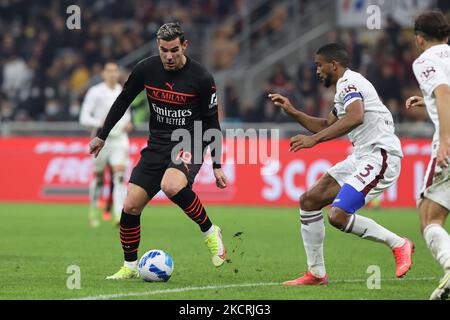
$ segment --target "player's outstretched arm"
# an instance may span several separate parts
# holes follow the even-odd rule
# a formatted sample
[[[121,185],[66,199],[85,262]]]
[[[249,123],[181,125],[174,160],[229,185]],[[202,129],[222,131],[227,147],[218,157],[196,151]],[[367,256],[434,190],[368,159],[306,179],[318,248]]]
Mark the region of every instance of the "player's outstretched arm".
[[[279,107],[284,110],[287,114],[297,121],[298,123],[311,132],[314,133],[321,131],[331,125],[336,119],[330,118],[329,119],[314,117],[310,116],[303,112],[297,110],[291,103],[289,99],[279,94],[270,94],[267,96],[271,99],[275,106]]]
[[[212,129],[218,134],[214,139],[215,146],[211,150],[211,158],[213,165],[213,169],[214,175],[216,179],[216,186],[222,189],[226,188],[227,184],[227,180],[225,175],[221,167],[222,142],[222,138],[223,139],[220,125],[218,117],[218,113],[217,112],[213,114],[208,116],[203,116],[203,119],[202,119],[205,130],[205,132]],[[213,141],[210,140],[206,142],[209,144]]]
[[[342,136],[348,133],[355,128],[363,123],[364,119],[364,106],[362,100],[356,100],[348,105],[346,109],[346,114],[327,128],[318,133],[312,136],[317,140],[318,143],[328,141]]]
[[[434,91],[435,95],[439,121],[439,147],[437,151],[437,164],[442,167],[446,167],[449,165],[450,153],[450,86],[446,84],[442,84],[437,87]]]
[[[356,127],[363,123],[364,115],[364,110],[362,100],[357,100],[348,105],[345,116],[336,121],[331,125],[323,130],[311,136],[298,135],[291,138],[290,151],[295,152],[301,149],[310,148],[321,142],[324,142],[341,136],[348,133]]]

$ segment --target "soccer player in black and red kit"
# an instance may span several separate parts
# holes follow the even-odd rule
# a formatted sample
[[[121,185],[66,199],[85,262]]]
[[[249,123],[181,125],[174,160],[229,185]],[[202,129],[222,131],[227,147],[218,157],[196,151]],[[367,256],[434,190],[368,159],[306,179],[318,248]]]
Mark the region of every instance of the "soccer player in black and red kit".
[[[224,263],[226,252],[222,239],[221,230],[218,226],[212,224],[199,198],[191,187],[203,161],[203,152],[211,141],[202,142],[201,160],[194,151],[182,149],[175,160],[171,151],[179,142],[172,140],[172,133],[177,129],[186,129],[194,138],[194,121],[201,121],[202,133],[209,129],[216,129],[220,134],[214,78],[201,65],[184,54],[188,44],[184,37],[184,32],[178,23],[167,23],[160,27],[157,33],[159,56],[152,56],[141,61],[136,65],[125,84],[123,90],[112,106],[99,133],[90,143],[90,153],[97,156],[103,146],[110,131],[123,115],[132,101],[142,90],[146,90],[150,111],[150,132],[148,144],[141,152],[141,158],[132,172],[128,187],[128,191],[120,221],[120,238],[124,254],[124,264],[119,271],[106,279],[128,279],[138,277],[137,266],[138,250],[140,239],[140,215],[147,203],[161,190],[193,220],[198,224],[205,237],[205,242],[211,254],[214,266],[219,267]],[[226,178],[220,166],[220,154],[213,154],[213,168],[217,187],[226,188]],[[217,142],[220,147],[213,151],[221,150],[221,137]]]

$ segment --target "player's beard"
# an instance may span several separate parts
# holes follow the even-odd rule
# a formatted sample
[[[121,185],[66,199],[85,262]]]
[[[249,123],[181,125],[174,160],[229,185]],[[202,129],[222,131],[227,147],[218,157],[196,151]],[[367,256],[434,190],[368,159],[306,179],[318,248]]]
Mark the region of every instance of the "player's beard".
[[[323,83],[326,88],[332,87],[331,86],[332,84],[331,77],[327,75],[326,78],[323,79]]]
[[[173,64],[169,64],[167,61],[164,65],[164,69],[167,71],[176,71],[178,68],[177,64],[176,63],[176,62],[171,63]]]

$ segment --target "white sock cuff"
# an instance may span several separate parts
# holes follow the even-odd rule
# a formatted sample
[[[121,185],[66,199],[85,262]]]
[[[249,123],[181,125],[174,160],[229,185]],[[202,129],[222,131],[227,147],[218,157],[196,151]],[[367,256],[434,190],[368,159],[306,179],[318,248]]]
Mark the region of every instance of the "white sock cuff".
[[[204,237],[205,236],[208,236],[214,232],[215,231],[215,227],[213,224],[209,229],[203,232]]]
[[[426,236],[426,235],[429,231],[432,228],[437,227],[443,229],[443,227],[439,224],[431,224],[427,225],[424,229],[423,234],[425,238]]]
[[[356,215],[354,214],[352,214],[349,220],[347,225],[346,226],[342,231],[347,232],[345,233],[350,233],[352,230],[356,217]]]
[[[314,211],[306,211],[301,209],[299,210],[300,214],[300,217],[307,218],[318,216],[320,214],[322,214],[322,210]]]
[[[133,269],[137,269],[138,262],[137,260],[135,261],[124,261],[124,266],[128,267],[129,268],[135,270]]]
[[[323,219],[322,211],[312,211],[310,212],[304,211],[300,209],[300,221],[302,225],[308,225],[315,222],[322,221]]]

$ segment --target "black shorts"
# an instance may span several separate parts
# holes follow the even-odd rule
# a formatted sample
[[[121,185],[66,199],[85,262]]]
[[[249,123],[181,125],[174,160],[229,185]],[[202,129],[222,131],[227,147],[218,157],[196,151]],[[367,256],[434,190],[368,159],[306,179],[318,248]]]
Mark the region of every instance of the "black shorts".
[[[204,155],[202,151],[200,160],[196,162],[194,156],[195,152],[183,151],[177,154],[174,162],[172,158],[172,151],[176,144],[177,143],[163,143],[156,141],[151,141],[141,152],[141,157],[131,174],[129,182],[137,185],[143,188],[151,199],[160,191],[161,187],[160,187],[163,175],[168,168],[176,168],[184,173],[188,181],[187,188],[192,188],[196,176],[202,165]]]

